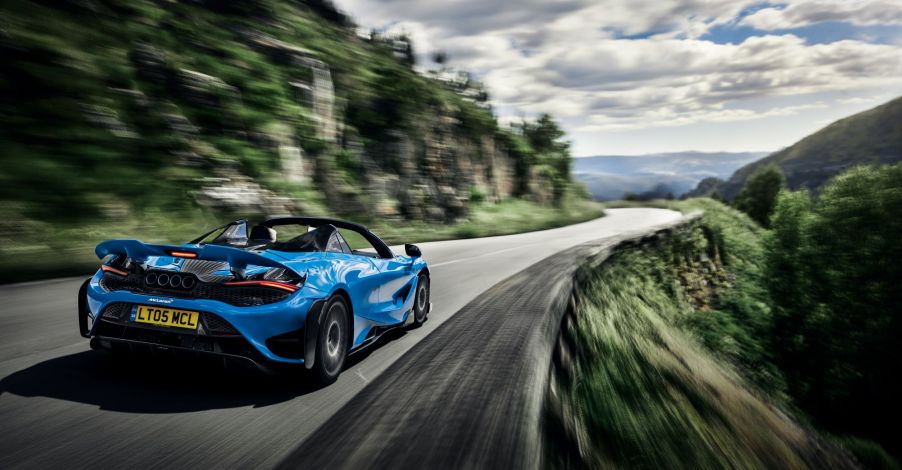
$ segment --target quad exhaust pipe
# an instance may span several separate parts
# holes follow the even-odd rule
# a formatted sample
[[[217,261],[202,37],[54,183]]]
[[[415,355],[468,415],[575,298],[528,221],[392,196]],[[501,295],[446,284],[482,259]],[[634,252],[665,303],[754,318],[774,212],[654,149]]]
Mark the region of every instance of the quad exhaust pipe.
[[[149,286],[170,289],[178,289],[189,290],[195,287],[196,281],[193,276],[185,275],[174,273],[173,274],[156,272],[150,272],[144,278],[145,284]]]

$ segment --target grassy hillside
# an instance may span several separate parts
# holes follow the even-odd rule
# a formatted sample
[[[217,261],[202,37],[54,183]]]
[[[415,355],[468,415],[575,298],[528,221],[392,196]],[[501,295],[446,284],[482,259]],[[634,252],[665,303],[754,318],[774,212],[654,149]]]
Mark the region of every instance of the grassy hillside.
[[[814,431],[805,414],[796,409],[783,372],[775,363],[772,341],[774,313],[769,301],[766,232],[742,213],[711,200],[700,199],[677,203],[662,203],[684,210],[704,209],[704,218],[695,226],[654,245],[625,249],[595,272],[584,272],[576,289],[572,314],[565,320],[549,396],[548,431],[551,464],[563,468],[854,468],[862,461],[870,468],[897,468],[895,462],[874,442],[853,438],[833,439]]]
[[[475,221],[510,207],[518,230],[546,227],[550,220],[565,222],[599,216],[600,208],[584,203],[569,182],[569,147],[533,138],[554,121],[501,129],[486,100],[414,71],[409,38],[358,34],[355,24],[326,1],[216,0],[161,2],[148,0],[65,2],[11,0],[0,5],[2,20],[0,75],[0,211],[10,229],[0,234],[0,272],[24,265],[35,276],[81,271],[90,261],[92,245],[110,236],[179,242],[225,219],[291,213],[334,215],[383,226],[383,234],[395,242],[405,227],[433,227],[417,234],[488,233],[512,229]],[[545,214],[531,222],[530,211]]]
[[[712,194],[714,190],[723,198],[731,200],[737,195],[745,182],[757,169],[774,163],[785,173],[789,189],[807,188],[815,191],[832,177],[848,167],[856,165],[890,163],[902,161],[902,97],[874,108],[837,121],[787,148],[740,168],[725,182],[716,187],[701,188],[689,193],[690,196],[703,196]]]

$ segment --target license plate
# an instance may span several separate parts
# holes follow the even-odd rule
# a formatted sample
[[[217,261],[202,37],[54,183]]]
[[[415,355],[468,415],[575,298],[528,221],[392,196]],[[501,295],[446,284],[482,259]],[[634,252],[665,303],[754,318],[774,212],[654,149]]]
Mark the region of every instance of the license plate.
[[[137,307],[135,318],[135,322],[188,329],[197,329],[199,316],[199,312],[179,310],[175,309],[143,305]]]

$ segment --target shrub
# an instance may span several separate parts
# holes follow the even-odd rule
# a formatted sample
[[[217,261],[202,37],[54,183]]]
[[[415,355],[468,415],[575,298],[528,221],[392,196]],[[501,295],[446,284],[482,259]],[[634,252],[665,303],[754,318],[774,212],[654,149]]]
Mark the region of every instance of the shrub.
[[[485,201],[485,194],[479,190],[480,189],[474,186],[469,189],[469,193],[468,198],[471,203],[476,204],[481,203]]]
[[[899,404],[902,348],[899,338],[902,333],[902,288],[902,217],[902,165],[880,167],[860,167],[849,170],[828,183],[810,209],[806,193],[782,193],[778,199],[768,244],[767,284],[778,314],[774,322],[773,345],[800,405],[820,423],[832,429],[874,437],[894,452],[901,450],[893,428],[902,408]]]
[[[736,198],[735,206],[747,214],[762,226],[769,227],[769,218],[773,210],[778,193],[785,185],[785,179],[781,170],[774,165],[768,165],[758,170],[749,178]]]

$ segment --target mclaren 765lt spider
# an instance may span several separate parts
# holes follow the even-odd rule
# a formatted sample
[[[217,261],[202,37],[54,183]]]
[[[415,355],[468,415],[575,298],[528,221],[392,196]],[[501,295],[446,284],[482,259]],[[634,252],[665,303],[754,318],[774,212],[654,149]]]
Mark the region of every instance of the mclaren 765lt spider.
[[[405,245],[406,256],[397,255],[378,237],[361,225],[334,219],[303,217],[273,218],[252,226],[242,219],[214,229],[184,245],[153,245],[134,240],[108,240],[96,246],[96,254],[102,260],[100,269],[80,287],[78,302],[78,319],[81,336],[91,338],[91,348],[118,351],[142,350],[174,356],[215,356],[249,362],[264,370],[275,370],[279,364],[309,368],[315,377],[327,384],[336,381],[348,355],[374,342],[381,335],[393,328],[422,325],[431,309],[428,266],[416,245]],[[371,245],[360,250],[351,249],[345,235],[363,245]]]

